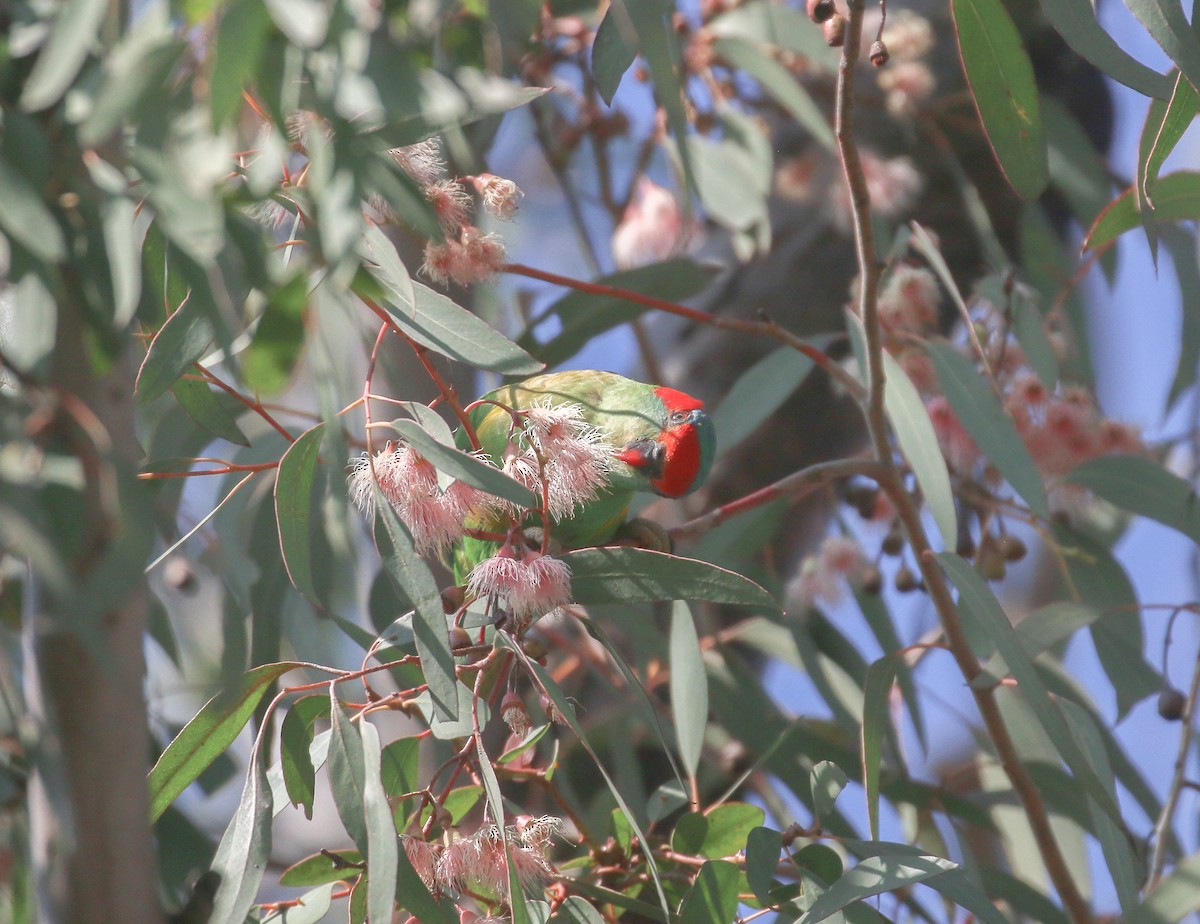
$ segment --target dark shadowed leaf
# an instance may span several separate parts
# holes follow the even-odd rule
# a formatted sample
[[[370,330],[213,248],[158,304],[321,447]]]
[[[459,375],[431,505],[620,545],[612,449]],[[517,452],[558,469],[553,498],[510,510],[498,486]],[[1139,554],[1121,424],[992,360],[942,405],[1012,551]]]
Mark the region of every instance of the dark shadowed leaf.
[[[1089,799],[1088,803],[1095,834],[1101,845],[1104,857],[1113,880],[1122,912],[1127,914],[1137,905],[1139,886],[1145,875],[1145,870],[1135,857],[1131,845],[1129,833],[1098,806],[1093,799]],[[1083,707],[1069,700],[1061,700],[1060,707],[1076,739],[1096,773],[1114,800],[1117,796],[1112,770],[1107,755],[1105,744],[1090,712]]]
[[[213,762],[236,738],[265,694],[280,676],[302,665],[294,662],[282,662],[260,666],[246,673],[239,689],[214,696],[175,738],[159,758],[149,775],[148,782],[151,805],[151,821],[157,819],[171,802]]]
[[[300,698],[289,708],[280,728],[280,763],[288,798],[292,804],[302,806],[307,818],[311,821],[315,796],[316,773],[311,754],[314,721],[321,716],[328,716],[329,699],[322,695],[313,695]]]
[[[1057,32],[1074,51],[1115,80],[1146,96],[1165,99],[1171,92],[1171,80],[1146,66],[1128,54],[1098,22],[1095,8],[1089,0],[1041,0],[1041,8]]]
[[[769,902],[769,894],[775,882],[774,878],[782,847],[782,833],[773,829],[759,826],[748,833],[746,844],[746,875],[747,881],[756,898],[765,905]]]
[[[308,281],[305,274],[298,274],[271,292],[256,327],[252,340],[242,355],[242,369],[245,382],[251,389],[267,395],[274,395],[284,390],[290,382],[292,371],[305,344],[305,319],[308,297]]]
[[[702,866],[693,884],[685,896],[680,907],[678,920],[679,924],[730,924],[736,915],[738,904],[739,871],[737,866],[727,861],[711,860]]]
[[[609,547],[569,551],[560,557],[571,568],[573,600],[585,604],[679,600],[716,602],[779,610],[779,606],[767,591],[747,578],[705,562],[632,547]]]
[[[902,660],[896,655],[887,655],[873,663],[868,670],[863,690],[863,713],[861,729],[863,781],[867,799],[869,829],[872,839],[879,839],[879,795],[881,760],[884,737],[890,724],[890,713],[889,702],[891,687]]]
[[[1069,580],[1064,582],[1064,595],[1100,610],[1103,616],[1091,625],[1090,631],[1097,654],[1116,695],[1118,720],[1124,717],[1137,702],[1157,692],[1161,685],[1160,675],[1145,659],[1145,641],[1136,592],[1123,567],[1105,546],[1091,538],[1060,525],[1055,527],[1055,540],[1064,547],[1063,559]]]
[[[560,924],[604,924],[604,920],[597,910],[585,899],[578,895],[570,895],[556,910],[552,919]]]
[[[1193,234],[1183,229],[1175,228],[1160,229],[1163,242],[1168,248],[1179,284],[1182,311],[1181,326],[1176,342],[1180,344],[1180,354],[1175,375],[1168,398],[1168,407],[1173,408],[1178,400],[1196,381],[1197,371],[1200,366],[1200,262],[1197,257]]]
[[[1038,516],[1048,520],[1050,513],[1042,478],[1012,420],[975,367],[974,363],[949,344],[930,341],[923,344],[932,362],[943,390],[955,413],[979,448]]]
[[[689,777],[695,777],[701,756],[708,717],[707,677],[692,614],[686,602],[675,601],[672,611],[669,656],[671,705],[680,757]]]
[[[385,570],[401,594],[414,604],[413,632],[422,668],[432,700],[434,718],[451,722],[459,716],[459,693],[448,635],[448,628],[439,590],[427,565],[417,554],[411,534],[376,485],[374,489],[376,514],[374,536]]]
[[[612,3],[596,31],[592,47],[591,64],[597,90],[606,104],[611,105],[622,78],[634,61],[637,51],[637,40],[633,25],[622,3]],[[630,37],[626,41],[625,34]]]
[[[293,586],[310,602],[317,606],[321,604],[312,580],[311,524],[313,487],[324,428],[323,422],[306,431],[289,447],[280,460],[276,475],[274,498],[282,557]]]
[[[438,469],[472,486],[488,493],[527,507],[537,507],[538,499],[528,488],[506,475],[496,467],[436,439],[415,421],[396,419],[390,424],[401,437]]]
[[[273,815],[272,796],[261,755],[256,751],[250,762],[240,803],[217,849],[211,868],[221,877],[208,924],[242,924],[256,897],[270,856],[272,839],[271,822]]]
[[[1170,472],[1151,459],[1130,455],[1113,455],[1096,458],[1081,465],[1070,473],[1068,480],[1091,490],[1098,496],[1129,512],[1150,518],[1179,531],[1194,542],[1200,543],[1200,500],[1189,482]]]
[[[1003,4],[997,0],[952,0],[952,8],[963,66],[977,109],[996,158],[1011,186],[1023,199],[1033,200],[1043,192],[1049,180],[1047,153],[1041,122],[1038,94],[1032,66],[1015,25]]]
[[[138,372],[136,387],[138,402],[145,405],[166,392],[203,354],[213,340],[214,330],[208,317],[200,308],[189,300],[183,304],[173,313],[156,333]]]
[[[1168,222],[1200,219],[1200,172],[1190,171],[1177,171],[1160,177],[1154,187],[1154,217],[1157,222]],[[1107,244],[1126,232],[1141,226],[1135,192],[1131,186],[1109,205],[1092,226],[1086,237],[1083,245],[1084,249],[1094,248]]]
[[[249,441],[237,423],[236,412],[224,399],[223,394],[218,394],[202,379],[183,376],[176,381],[171,390],[177,401],[192,420],[213,436],[243,446],[249,446]],[[237,410],[245,410],[244,404],[236,403]]]

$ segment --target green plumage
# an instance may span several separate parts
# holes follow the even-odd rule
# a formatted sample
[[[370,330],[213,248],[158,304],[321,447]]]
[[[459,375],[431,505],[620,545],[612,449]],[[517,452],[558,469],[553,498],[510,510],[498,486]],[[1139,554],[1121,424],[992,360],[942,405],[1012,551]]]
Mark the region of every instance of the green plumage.
[[[535,406],[576,405],[584,422],[616,451],[632,446],[656,446],[674,420],[679,430],[679,417],[674,417],[659,392],[684,398],[688,397],[609,372],[589,370],[574,370],[541,375],[488,392],[480,401],[493,401],[519,412]],[[654,473],[613,457],[607,486],[570,516],[554,524],[553,537],[565,549],[603,544],[611,540],[625,521],[635,492],[662,490],[652,483]],[[502,464],[512,433],[513,417],[502,407],[482,402],[469,413],[483,450],[497,464]],[[461,583],[474,565],[495,553],[498,543],[466,538],[452,550],[451,563],[456,580]],[[690,426],[699,434],[700,459],[697,474],[686,490],[698,487],[711,463],[713,444],[709,420],[699,409],[693,413]],[[491,532],[506,530],[508,523],[499,516],[488,521],[474,522],[469,526]],[[470,449],[470,440],[461,428],[456,438],[461,449]],[[540,517],[534,517],[526,525],[541,525]],[[660,452],[658,469],[665,465]]]

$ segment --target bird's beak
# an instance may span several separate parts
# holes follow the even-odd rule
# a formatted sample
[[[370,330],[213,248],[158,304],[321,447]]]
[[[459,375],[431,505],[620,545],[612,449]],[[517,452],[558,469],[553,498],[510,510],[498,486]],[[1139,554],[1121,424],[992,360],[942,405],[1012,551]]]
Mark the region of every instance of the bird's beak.
[[[614,457],[646,475],[652,481],[660,479],[664,471],[666,454],[664,444],[652,439],[642,438],[633,441],[620,450],[614,453]]]

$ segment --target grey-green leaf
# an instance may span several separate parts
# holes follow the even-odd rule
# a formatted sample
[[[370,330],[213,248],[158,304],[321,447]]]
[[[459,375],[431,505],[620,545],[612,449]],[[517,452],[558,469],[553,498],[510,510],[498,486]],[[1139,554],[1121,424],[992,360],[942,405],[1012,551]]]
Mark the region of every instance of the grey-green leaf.
[[[413,282],[414,302],[412,306],[386,306],[390,315],[400,329],[416,342],[445,356],[483,369],[508,375],[535,373],[544,365],[478,317],[455,303],[449,298],[419,283]]]
[[[261,755],[256,752],[250,762],[240,803],[218,847],[211,867],[221,878],[208,924],[242,924],[255,899],[270,857],[272,839],[271,824],[273,816],[272,794]]]
[[[742,374],[723,400],[712,413],[714,429],[720,436],[720,449],[727,452],[748,437],[780,408],[804,381],[813,366],[813,361],[790,347],[781,347],[762,358]]]
[[[330,786],[337,811],[347,832],[361,853],[366,854],[368,850],[367,831],[364,809],[365,758],[362,739],[358,727],[347,718],[337,697],[337,684],[330,683],[330,711],[331,733],[328,757]]]
[[[1042,478],[1012,420],[970,360],[949,344],[932,341],[923,343],[936,371],[944,392],[957,416],[976,444],[1035,513],[1044,519],[1049,519],[1050,513]]]
[[[708,701],[707,678],[692,613],[686,602],[675,601],[672,611],[669,651],[670,655],[670,694],[677,741],[682,762],[689,776],[695,777],[701,756],[708,717]]]
[[[72,84],[98,37],[100,26],[109,7],[107,0],[68,0],[60,6],[48,38],[41,49],[32,71],[26,80],[20,98],[20,107],[28,112],[44,109],[55,104]]]
[[[312,580],[313,563],[311,545],[312,490],[314,484],[319,451],[324,432],[323,422],[308,430],[291,445],[281,458],[276,473],[274,495],[278,532],[283,560],[292,584],[308,600],[315,605],[321,605]]]
[[[367,845],[369,918],[374,921],[387,921],[391,919],[395,903],[399,846],[393,813],[381,781],[381,750],[378,731],[369,721],[363,720],[360,724],[364,774],[363,781],[363,802]]]
[[[375,485],[376,521],[374,535],[386,572],[406,599],[414,604],[413,632],[424,675],[433,701],[434,715],[442,721],[453,721],[459,714],[458,691],[454,661],[449,642],[447,624],[438,588],[428,567],[417,554],[411,534],[379,490]]]
[[[396,419],[390,425],[407,442],[438,469],[478,489],[526,507],[536,507],[539,499],[528,488],[506,475],[494,466],[476,457],[440,442],[415,421]]]
[[[1189,483],[1148,458],[1130,455],[1114,455],[1100,457],[1085,463],[1073,470],[1068,477],[1068,481],[1089,489],[1099,496],[1121,508],[1157,521],[1182,533],[1194,542],[1200,543],[1200,499]]]
[[[779,606],[766,590],[743,576],[705,562],[638,548],[624,547],[608,547],[577,550],[563,554],[561,559],[571,568],[573,600],[580,603],[607,603],[682,600],[727,603],[779,611]]]
[[[622,3],[612,3],[609,7],[596,31],[592,47],[591,62],[597,90],[606,104],[610,106],[623,76],[636,58],[637,40],[632,23]],[[628,33],[628,42],[623,33]]]
[[[1015,24],[1000,0],[952,0],[951,5],[964,69],[975,104],[1000,168],[1016,193],[1026,200],[1034,200],[1044,191],[1049,179],[1046,145],[1041,123],[1038,94],[1032,66]]]

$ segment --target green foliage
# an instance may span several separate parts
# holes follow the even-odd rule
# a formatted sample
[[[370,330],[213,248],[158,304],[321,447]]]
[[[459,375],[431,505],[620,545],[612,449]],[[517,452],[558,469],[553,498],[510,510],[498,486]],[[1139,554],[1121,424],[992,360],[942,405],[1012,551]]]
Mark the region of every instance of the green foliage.
[[[898,99],[890,75],[935,60],[915,22],[890,13],[878,72],[843,61],[800,7],[765,0],[696,6],[657,0],[533,3],[368,4],[336,0],[196,0],[142,4],[127,23],[120,3],[15,3],[0,48],[0,685],[3,689],[0,848],[15,870],[0,888],[0,916],[35,919],[34,883],[77,880],[47,866],[22,802],[27,790],[66,806],[56,773],[94,758],[74,750],[78,727],[22,700],[42,675],[30,652],[82,651],[79,688],[39,690],[40,703],[87,704],[151,636],[149,710],[101,715],[106,731],[153,726],[161,753],[132,801],[72,824],[118,823],[146,841],[126,858],[92,852],[98,880],[153,886],[148,805],[163,897],[215,922],[489,918],[598,924],[629,917],[672,924],[733,924],[750,908],[795,921],[1080,919],[1079,902],[1138,924],[1173,924],[1194,909],[1197,857],[1182,855],[1177,793],[1193,783],[1183,762],[1164,801],[1112,726],[1146,719],[1139,704],[1178,685],[1143,616],[1194,603],[1140,599],[1119,545],[1130,522],[1146,517],[1200,543],[1194,475],[1177,467],[1187,433],[1153,446],[1102,414],[1090,392],[1085,276],[1036,200],[1051,186],[1098,257],[1141,227],[1154,255],[1165,242],[1184,293],[1181,346],[1167,405],[1195,394],[1200,308],[1194,235],[1173,225],[1200,219],[1200,173],[1162,170],[1200,112],[1200,42],[1178,3],[1129,0],[1175,69],[1160,75],[1126,54],[1083,0],[1041,0],[1044,17],[1074,51],[1145,98],[1146,118],[1132,175],[1119,178],[1075,117],[1034,80],[1038,29],[998,0],[954,0],[950,8],[964,80]],[[570,526],[628,465],[676,464],[689,438],[585,451],[599,436],[560,418],[532,440],[543,407],[504,409],[492,459],[471,451],[472,398],[494,385],[597,355],[600,336],[633,324],[648,365],[672,377],[703,327],[730,361],[701,382],[722,451],[712,487],[640,513],[673,526],[661,535],[628,522],[605,547],[562,549]],[[830,331],[801,327],[786,303],[816,296],[767,291],[769,260],[831,254],[851,237],[880,292]],[[931,695],[945,696],[979,744],[953,783],[912,772],[913,736],[937,768],[947,739],[928,719]],[[860,409],[871,435],[797,447],[786,424],[813,394]],[[285,852],[271,825],[296,807],[322,850],[289,865],[277,881],[307,894],[259,905]],[[528,188],[529,214],[508,230],[520,192],[492,173],[514,147],[557,178],[562,201]],[[236,766],[242,793],[217,844],[190,813]],[[464,536],[493,552],[465,587],[448,586],[444,557]],[[931,203],[962,217],[971,252],[908,218]],[[1035,602],[1004,576],[1028,553],[1055,578]],[[567,219],[569,213],[594,281],[556,272]],[[1089,636],[1104,675],[1084,687],[1063,654]],[[782,702],[772,664],[806,672],[813,702]],[[639,253],[608,253],[597,241],[640,220]],[[977,152],[990,149],[1011,190],[982,189]],[[854,77],[853,130],[837,133],[832,107]],[[553,498],[551,475],[588,470],[596,483]],[[486,297],[499,273],[555,286]],[[186,892],[205,864],[220,877],[214,894]],[[654,219],[640,218],[650,177],[664,183]],[[1181,692],[1187,755],[1197,684]],[[816,489],[830,502],[816,515],[795,503]],[[701,226],[721,264],[694,255]],[[1096,845],[1105,859],[1094,889],[1085,880]],[[802,229],[778,233],[789,210],[803,211]],[[689,323],[676,341],[661,314]],[[934,693],[933,665],[955,674]],[[850,774],[866,799],[843,795]]]

